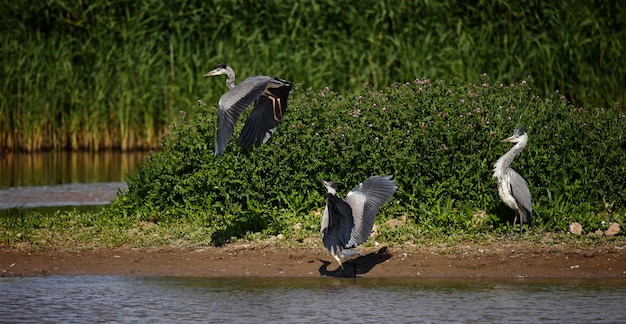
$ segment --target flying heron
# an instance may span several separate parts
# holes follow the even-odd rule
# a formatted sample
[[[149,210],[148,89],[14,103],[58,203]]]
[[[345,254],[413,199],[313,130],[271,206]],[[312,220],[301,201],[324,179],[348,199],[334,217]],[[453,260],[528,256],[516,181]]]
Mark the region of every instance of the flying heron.
[[[503,202],[509,207],[514,210],[515,214],[513,223],[512,234],[517,220],[519,219],[520,225],[520,234],[523,229],[523,224],[530,224],[532,220],[532,208],[530,191],[526,180],[510,167],[510,165],[515,156],[519,154],[525,147],[528,140],[528,136],[523,127],[519,127],[514,130],[513,135],[501,141],[506,142],[516,143],[508,152],[498,159],[494,166],[494,172],[493,177],[498,178],[498,193]]]
[[[202,75],[206,77],[227,74],[226,84],[230,90],[221,96],[219,101],[216,148],[215,155],[220,156],[225,149],[233,133],[235,124],[241,113],[254,102],[254,107],[241,132],[238,145],[245,148],[250,148],[254,145],[260,145],[268,141],[278,125],[282,121],[287,108],[288,97],[292,90],[292,84],[282,79],[272,76],[254,76],[246,78],[243,82],[235,85],[235,74],[233,69],[227,65],[223,64]]]
[[[336,184],[331,181],[322,181],[328,192],[325,197],[326,203],[321,223],[322,240],[325,246],[343,269],[343,263],[362,255],[353,249],[368,239],[371,233],[375,218],[381,206],[388,201],[398,188],[395,181],[389,176],[373,176],[354,187],[347,195],[345,201],[336,195]],[[356,266],[354,272],[356,276]]]

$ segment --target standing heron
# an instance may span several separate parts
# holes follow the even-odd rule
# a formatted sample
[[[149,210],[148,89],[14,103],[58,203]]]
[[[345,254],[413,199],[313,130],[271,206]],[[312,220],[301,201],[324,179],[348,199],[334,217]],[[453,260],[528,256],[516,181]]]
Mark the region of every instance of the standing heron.
[[[232,68],[223,64],[202,75],[206,77],[227,74],[226,84],[230,90],[221,96],[219,101],[216,148],[215,155],[220,156],[225,149],[233,133],[235,124],[241,113],[254,102],[254,109],[248,118],[240,135],[239,146],[250,149],[253,145],[261,145],[267,141],[282,121],[287,108],[288,97],[293,87],[291,83],[273,76],[254,76],[246,78],[243,82],[235,85],[235,74]]]
[[[493,177],[498,178],[498,193],[503,202],[509,207],[514,210],[515,214],[513,223],[512,234],[518,218],[520,223],[520,234],[523,229],[523,224],[530,224],[532,220],[532,207],[530,191],[526,180],[510,167],[510,165],[515,156],[519,154],[525,147],[528,140],[528,136],[523,127],[515,128],[513,135],[501,141],[506,142],[516,143],[507,153],[498,159],[494,166],[494,172]]]
[[[362,255],[353,249],[368,239],[371,233],[375,218],[381,206],[388,201],[398,188],[391,175],[386,177],[373,176],[353,188],[347,195],[345,201],[336,195],[336,185],[331,181],[322,181],[328,192],[325,197],[326,203],[321,223],[322,240],[325,246],[343,269],[344,262]]]

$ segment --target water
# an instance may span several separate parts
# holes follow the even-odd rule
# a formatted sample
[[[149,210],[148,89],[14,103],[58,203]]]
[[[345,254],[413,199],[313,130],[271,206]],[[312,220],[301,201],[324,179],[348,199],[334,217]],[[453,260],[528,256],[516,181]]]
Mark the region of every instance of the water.
[[[31,208],[35,207],[53,212],[60,209],[67,209],[79,206],[101,206],[109,203],[111,199],[116,197],[118,190],[125,190],[127,176],[134,173],[138,164],[142,162],[147,152],[46,152],[28,154],[10,153],[0,158],[0,209],[19,208]]]
[[[46,152],[25,154],[21,153],[10,153],[0,159],[0,189],[14,187],[51,186],[56,185],[78,183],[125,182],[127,174],[135,173],[137,164],[142,163],[144,158],[149,153],[143,152],[117,152],[105,151],[96,153],[90,152]]]
[[[518,322],[533,323],[542,322],[567,323],[626,322],[624,299],[626,295],[626,282],[614,280],[610,281],[543,281],[515,280],[511,281],[395,279],[349,279],[341,280],[332,278],[294,279],[243,278],[239,279],[96,276],[50,276],[42,277],[0,278],[3,305],[0,309],[0,321],[13,323],[30,322],[182,322],[218,323],[303,322],[416,323],[478,322],[482,323],[505,322]]]

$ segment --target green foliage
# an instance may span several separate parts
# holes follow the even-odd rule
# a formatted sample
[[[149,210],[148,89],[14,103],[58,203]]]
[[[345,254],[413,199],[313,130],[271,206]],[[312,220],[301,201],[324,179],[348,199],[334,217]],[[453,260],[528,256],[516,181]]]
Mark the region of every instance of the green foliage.
[[[511,135],[516,125],[525,124],[530,139],[527,147],[511,164],[529,183],[533,200],[535,225],[546,230],[563,231],[571,221],[578,220],[590,228],[596,228],[604,221],[613,220],[624,223],[626,160],[622,153],[626,147],[626,117],[616,109],[577,107],[570,104],[557,92],[545,98],[534,95],[531,79],[511,84],[494,83],[484,74],[474,84],[458,80],[433,82],[420,79],[378,90],[365,83],[358,95],[343,95],[329,88],[317,90],[296,88],[285,121],[267,143],[249,151],[239,148],[234,139],[228,146],[223,156],[214,157],[216,107],[201,102],[193,106],[194,114],[183,113],[164,138],[161,152],[151,154],[128,181],[129,190],[112,203],[106,212],[159,223],[180,220],[191,220],[206,227],[213,237],[212,244],[219,244],[251,232],[299,234],[292,229],[296,223],[313,232],[317,230],[325,192],[320,179],[336,181],[342,196],[358,183],[372,175],[393,175],[400,187],[391,202],[383,206],[380,220],[405,215],[416,227],[415,232],[404,234],[432,233],[442,235],[487,231],[506,232],[513,213],[499,201],[491,165],[511,147],[500,140]],[[244,113],[235,131],[235,140],[246,117]]]
[[[89,1],[50,0],[46,1],[3,1],[0,17],[0,71],[4,77],[0,89],[0,146],[29,150],[48,148],[96,149],[112,147],[126,149],[154,147],[181,107],[188,107],[200,97],[215,103],[224,90],[223,83],[202,79],[201,74],[224,61],[235,68],[240,77],[272,74],[315,89],[327,86],[340,93],[353,95],[362,91],[361,84],[368,82],[376,89],[383,89],[391,84],[416,78],[447,79],[454,77],[467,81],[484,72],[507,84],[531,75],[535,80],[538,93],[543,96],[559,88],[571,102],[609,107],[616,101],[624,101],[626,37],[626,12],[622,2],[576,0],[563,2],[529,1],[343,1],[329,0],[304,2],[274,1],[158,1],[101,0]]]
[[[0,216],[0,242],[16,246],[23,244],[30,244],[31,249],[44,248],[50,246],[63,246],[69,248],[78,248],[86,246],[92,247],[101,244],[105,246],[117,246],[129,242],[123,233],[131,226],[131,220],[120,215],[113,217],[104,217],[103,214],[86,211],[80,211],[76,209],[69,211],[50,213],[42,212],[32,209],[17,208],[1,211]]]
[[[8,209],[5,213],[0,215],[0,227],[3,231],[0,231],[0,239],[4,242],[12,244],[25,240],[29,240],[33,229],[36,228],[36,224],[38,223],[34,217],[28,217],[26,212],[21,208]]]

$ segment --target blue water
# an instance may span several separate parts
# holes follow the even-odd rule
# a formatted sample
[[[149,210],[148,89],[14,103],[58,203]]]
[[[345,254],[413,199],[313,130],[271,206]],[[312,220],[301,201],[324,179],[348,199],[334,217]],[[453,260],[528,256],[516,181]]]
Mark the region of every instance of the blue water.
[[[598,281],[560,280],[538,281],[388,279],[338,279],[334,278],[294,279],[244,278],[240,279],[192,278],[154,278],[107,276],[49,276],[45,277],[0,278],[0,292],[2,299],[0,310],[0,321],[8,323],[36,323],[53,322],[74,323],[95,322],[172,323],[243,323],[280,322],[415,323],[506,323],[513,322],[536,323],[626,323],[626,280]]]

